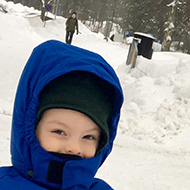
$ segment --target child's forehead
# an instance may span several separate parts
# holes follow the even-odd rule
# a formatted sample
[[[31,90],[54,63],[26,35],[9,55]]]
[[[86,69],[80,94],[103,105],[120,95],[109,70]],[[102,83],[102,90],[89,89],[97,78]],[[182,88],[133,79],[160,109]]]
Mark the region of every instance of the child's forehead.
[[[42,122],[40,123],[46,123],[48,127],[60,127],[65,129],[69,129],[76,130],[80,129],[86,132],[91,132],[95,131],[100,132],[101,130],[99,126],[86,115],[80,112],[74,110],[59,108],[61,109],[50,109],[45,111],[42,117]],[[80,127],[81,126],[83,127]]]

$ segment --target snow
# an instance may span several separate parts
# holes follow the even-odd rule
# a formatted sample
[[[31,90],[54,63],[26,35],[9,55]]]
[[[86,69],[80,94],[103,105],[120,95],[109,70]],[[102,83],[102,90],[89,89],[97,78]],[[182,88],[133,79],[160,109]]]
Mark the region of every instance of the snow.
[[[179,4],[181,4],[183,3],[178,0],[174,0],[174,1],[167,5],[168,6],[170,6],[174,7]]]
[[[129,47],[128,45],[120,43],[115,43],[110,41],[106,42],[102,34],[93,33],[86,28],[80,21],[79,23],[80,35],[74,35],[73,45],[93,51],[100,54],[110,63],[117,73],[121,82],[125,99],[121,115],[117,137],[111,154],[97,173],[97,177],[101,178],[108,182],[114,189],[125,190],[171,190],[190,190],[190,145],[190,82],[189,78],[190,74],[190,55],[177,52],[154,52],[151,61],[140,56],[137,59],[137,64],[136,68],[132,69],[125,64]],[[0,12],[0,101],[0,166],[11,165],[9,149],[10,143],[10,137],[12,109],[16,87],[22,70],[34,47],[43,42],[49,39],[55,39],[64,41],[65,35],[65,18],[56,16],[56,20],[47,21],[45,27],[39,18],[40,12],[31,8],[24,7],[20,4],[15,4],[0,0],[0,4],[8,13]]]
[[[154,37],[148,34],[147,34],[140,32],[135,32],[134,34],[141,36],[143,36],[149,38],[154,39]]]

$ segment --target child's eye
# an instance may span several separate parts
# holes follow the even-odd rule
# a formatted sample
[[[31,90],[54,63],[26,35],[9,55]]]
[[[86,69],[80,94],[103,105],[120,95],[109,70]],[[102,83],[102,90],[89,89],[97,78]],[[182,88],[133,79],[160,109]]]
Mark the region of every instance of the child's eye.
[[[91,135],[87,135],[82,138],[86,139],[91,140],[97,139],[93,136]]]
[[[56,131],[52,131],[55,133],[61,135],[65,135],[65,132],[61,130],[54,130]]]

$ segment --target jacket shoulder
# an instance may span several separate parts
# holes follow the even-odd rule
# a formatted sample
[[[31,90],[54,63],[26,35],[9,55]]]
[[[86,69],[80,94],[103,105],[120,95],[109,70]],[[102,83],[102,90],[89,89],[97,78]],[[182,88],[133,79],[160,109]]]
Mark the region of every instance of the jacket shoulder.
[[[73,18],[71,17],[70,17],[66,20],[69,21]]]
[[[0,167],[0,180],[5,177],[8,176],[12,176],[12,177],[17,175],[19,174],[15,171],[17,170],[13,170],[15,169],[11,166],[7,167]]]
[[[90,189],[91,190],[101,190],[99,189],[108,190],[113,190],[113,188],[109,186],[106,182],[100,179],[95,178],[93,183]]]
[[[14,190],[12,189],[19,190],[38,190],[46,190],[40,186],[39,186],[24,178],[14,169],[15,168],[11,166],[9,167],[1,167],[0,170],[0,190]]]

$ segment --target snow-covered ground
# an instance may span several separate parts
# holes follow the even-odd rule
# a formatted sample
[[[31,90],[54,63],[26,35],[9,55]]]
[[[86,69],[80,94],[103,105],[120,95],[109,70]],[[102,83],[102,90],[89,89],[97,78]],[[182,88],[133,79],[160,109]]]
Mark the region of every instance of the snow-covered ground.
[[[83,24],[79,22],[80,35],[74,35],[73,45],[93,51],[100,54],[110,63],[117,73],[121,81],[125,98],[118,133],[112,153],[100,169],[97,176],[108,182],[114,189],[121,190],[190,190],[190,81],[190,55],[180,53],[162,52],[154,52],[151,61],[142,57],[137,57],[137,66],[134,70],[125,64],[129,47],[125,44],[115,43],[110,41],[106,43],[102,34],[91,33]],[[61,17],[56,17],[57,20],[47,21],[45,26],[41,21],[39,15],[39,11],[25,7],[20,4],[7,3],[3,0],[0,0],[0,6],[2,6],[9,12],[5,14],[0,7],[0,155],[0,166],[11,165],[9,149],[12,109],[16,87],[22,70],[34,47],[43,42],[49,39],[65,40],[65,23],[66,19]]]

